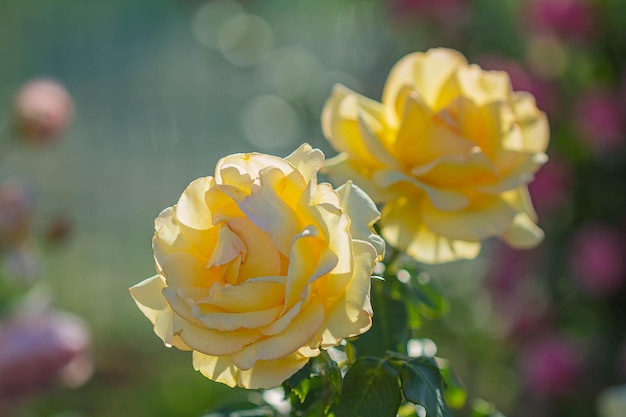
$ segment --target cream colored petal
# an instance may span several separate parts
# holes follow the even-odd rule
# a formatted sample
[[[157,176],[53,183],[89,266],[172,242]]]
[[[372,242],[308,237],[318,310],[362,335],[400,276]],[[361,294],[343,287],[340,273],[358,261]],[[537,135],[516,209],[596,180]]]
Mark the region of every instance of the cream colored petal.
[[[455,119],[458,124],[459,134],[481,149],[482,152],[492,161],[496,161],[507,140],[511,136],[509,133],[512,127],[513,120],[508,102],[504,101],[491,102],[479,105],[466,97],[459,97],[451,103],[449,110],[455,113]]]
[[[240,254],[245,257],[247,251],[247,247],[238,235],[231,230],[228,224],[222,223],[218,227],[219,230],[216,244],[205,266],[208,268],[226,264],[231,261]]]
[[[279,196],[275,188],[279,185],[284,176],[279,170],[275,169],[262,170],[261,177],[261,183],[259,188],[249,196],[239,202],[239,206],[249,219],[270,236],[276,247],[283,255],[288,256],[289,254],[291,240],[303,227],[296,212],[283,200]]]
[[[400,164],[384,145],[385,131],[386,127],[383,121],[377,119],[373,116],[365,112],[359,112],[357,120],[361,139],[369,154],[375,156],[378,161],[389,167],[399,168]]]
[[[531,220],[529,216],[524,213],[518,213],[515,217],[510,227],[502,234],[502,238],[512,247],[518,249],[527,249],[532,248],[540,244],[544,237],[544,232]]]
[[[244,348],[239,352],[232,354],[231,358],[235,364],[239,369],[246,370],[252,368],[260,360],[275,360],[283,358],[298,351],[301,347],[310,343],[312,338],[318,331],[324,320],[324,307],[319,301],[312,299],[310,303],[291,323],[282,333],[259,341]]]
[[[229,187],[229,190],[238,190],[232,197],[244,197],[250,193],[254,183],[254,179],[243,167],[235,165],[221,165],[217,171],[216,169],[216,181],[219,185]],[[238,198],[232,198],[237,202]]]
[[[359,118],[367,118],[369,122],[378,121],[379,125],[383,117],[383,108],[381,104],[366,98],[340,85],[336,85],[333,89],[332,95],[327,101],[322,111],[321,122],[324,135],[338,152],[345,152],[358,164],[366,166],[381,166],[378,156],[371,153],[363,140]],[[377,133],[375,127],[373,134]]]
[[[251,220],[244,218],[237,218],[229,221],[228,226],[240,239],[247,251],[239,270],[240,277],[240,281],[251,278],[262,276],[273,276],[281,274],[281,255],[269,235],[254,224]]]
[[[408,132],[417,135],[412,138],[413,144],[405,150],[413,154],[409,157],[411,163],[411,167],[416,168],[422,165],[426,165],[443,156],[460,155],[468,155],[476,147],[476,143],[466,137],[463,136],[458,127],[442,120],[431,120],[427,125],[422,127],[416,132]],[[441,112],[435,117],[438,119],[448,118],[447,114]],[[398,148],[398,153],[406,151],[402,148]]]
[[[254,329],[268,325],[274,321],[282,310],[282,306],[277,306],[269,309],[238,313],[212,312],[197,316],[198,320],[208,328],[223,331],[232,331],[242,329]]]
[[[173,312],[162,293],[162,290],[167,287],[162,277],[156,275],[137,284],[129,289],[130,293],[139,309],[150,321],[154,326],[154,332],[167,345],[174,346],[182,350],[192,350],[183,341],[180,337],[174,334],[172,321],[173,319]]]
[[[399,161],[407,166],[412,166],[421,165],[427,163],[433,156],[424,150],[430,145],[426,142],[431,138],[430,133],[433,127],[434,114],[423,100],[419,93],[413,90],[409,90],[406,94],[405,104],[400,114],[401,118],[394,147],[395,154]]]
[[[459,191],[453,190],[444,190],[429,186],[415,178],[398,171],[379,170],[375,173],[374,178],[378,186],[383,187],[390,187],[397,183],[406,183],[411,185],[417,189],[425,192],[433,205],[441,210],[452,211],[463,209],[469,204],[469,200],[464,194]]]
[[[189,250],[191,246],[190,242],[185,237],[181,232],[175,217],[175,206],[167,208],[161,212],[155,221],[155,234],[153,238],[153,250],[157,259],[161,258],[172,252]]]
[[[393,198],[391,193],[387,190],[376,185],[371,177],[371,173],[366,173],[360,167],[350,160],[348,154],[342,153],[337,156],[327,160],[322,171],[329,176],[334,184],[342,184],[348,181],[353,181],[367,193],[375,202],[383,202],[388,201]]]
[[[173,288],[190,287],[210,287],[220,279],[219,270],[206,268],[204,264],[198,259],[192,255],[186,252],[174,252],[160,260],[159,264],[163,271],[168,286]]]
[[[322,349],[337,345],[343,339],[361,334],[368,330],[371,326],[372,311],[369,296],[371,284],[371,278],[377,254],[373,246],[366,242],[360,241],[354,241],[354,272],[344,292],[326,312],[327,317],[319,336]]]
[[[316,223],[327,240],[327,249],[334,253],[337,259],[332,272],[339,273],[347,272],[352,270],[352,260],[349,255],[351,252],[350,219],[344,214],[342,209],[331,204],[321,203],[314,206],[314,215],[317,219]]]
[[[267,389],[274,388],[280,385],[299,370],[305,366],[309,358],[296,353],[276,360],[264,361],[257,361],[253,368],[239,372],[238,385],[244,388],[251,389]]]
[[[203,303],[218,307],[231,312],[250,312],[260,310],[265,310],[282,304],[285,296],[285,286],[279,283],[270,281],[249,281],[236,285],[215,283],[210,289],[209,296],[198,301],[198,303]]]
[[[237,386],[239,371],[229,358],[229,356],[215,356],[207,355],[197,351],[194,351],[192,356],[194,369],[198,371],[207,378],[217,382],[225,384],[231,387]]]
[[[224,332],[210,329],[198,326],[174,314],[173,317],[173,326],[174,334],[180,336],[183,341],[192,349],[206,354],[215,356],[232,354],[238,352],[246,346],[253,343],[261,338],[261,334],[257,331],[249,329],[241,329],[237,331]]]
[[[312,233],[306,231],[295,238],[292,245],[288,275],[286,283],[284,308],[283,313],[288,310],[303,298],[303,291],[316,280],[337,267],[339,257],[337,253],[329,250],[321,239]],[[351,258],[347,260],[350,262]]]
[[[418,177],[421,181],[425,182],[437,189],[453,189],[474,188],[481,185],[490,185],[498,183],[500,179],[499,173],[494,165],[478,147],[475,147],[469,154],[464,156],[456,155],[445,156],[437,159],[427,166],[421,167]],[[417,174],[418,170],[411,173]]]
[[[304,296],[299,301],[286,311],[282,313],[280,317],[275,321],[269,325],[265,327],[259,327],[258,329],[263,335],[267,336],[271,336],[276,335],[283,332],[300,312],[302,309],[302,307],[308,299],[310,292],[308,288],[303,289]]]
[[[507,202],[518,211],[524,213],[529,216],[529,218],[535,222],[537,222],[537,215],[532,204],[530,195],[526,186],[522,186],[522,187],[502,193],[501,196]]]
[[[508,101],[512,93],[512,89],[509,76],[505,71],[485,71],[476,65],[471,65],[465,67],[459,68],[456,77],[462,95],[468,98],[479,105],[495,101]]]
[[[180,198],[176,207],[176,217],[179,222],[193,229],[202,230],[212,227],[212,215],[207,205],[206,198],[206,193],[215,185],[215,180],[211,177],[202,177],[191,182],[185,190]]]
[[[237,182],[233,184],[224,182],[225,178],[222,177],[222,171],[227,168],[235,167],[239,173],[246,173],[253,181],[259,177],[259,172],[263,169],[269,167],[273,167],[278,169],[287,175],[294,170],[293,165],[281,158],[265,154],[253,153],[248,153],[244,154],[236,154],[230,155],[219,160],[216,169],[216,180],[218,184],[227,184],[237,186]],[[236,178],[232,174],[231,179]]]
[[[501,198],[497,196],[484,195],[477,197],[466,209],[455,211],[441,211],[427,200],[423,200],[421,209],[424,225],[433,232],[452,240],[477,241],[499,235],[509,228],[516,213],[515,209]]]
[[[533,152],[545,152],[547,148],[550,134],[549,127],[546,115],[536,107],[535,99],[530,93],[522,92],[515,92],[513,96],[514,109],[518,125],[520,126],[522,132],[524,147],[525,150]]]
[[[508,151],[502,151],[497,162],[499,166],[502,177],[499,182],[489,185],[480,185],[474,188],[478,191],[491,194],[502,193],[525,185],[531,182],[534,178],[535,173],[547,160],[547,155],[540,153],[535,153]]]
[[[350,181],[349,181],[336,189],[340,199],[340,203],[342,208],[350,218],[350,231],[352,238],[370,242],[375,248],[379,258],[385,255],[385,242],[379,235],[374,232],[373,226],[380,218],[380,212],[374,203],[364,191]]]
[[[419,203],[408,200],[399,200],[386,206],[383,210],[381,222],[381,232],[384,238],[393,246],[404,250],[413,258],[423,263],[434,264],[444,263],[462,259],[474,259],[480,251],[481,243],[449,239],[443,236],[435,234],[425,226],[419,208]]]
[[[441,108],[447,104],[440,98],[441,90],[448,79],[462,66],[468,64],[462,54],[450,49],[437,48],[429,50],[425,53],[414,53],[406,56],[393,66],[383,90],[383,102],[385,106],[395,108],[398,115],[402,114],[404,103],[396,103],[399,91],[406,85],[413,85],[422,96],[430,108],[435,109]]]
[[[292,164],[299,173],[303,176],[305,183],[307,183],[312,180],[317,182],[317,174],[323,165],[324,161],[324,155],[322,151],[318,149],[313,149],[310,145],[305,143],[284,159]]]

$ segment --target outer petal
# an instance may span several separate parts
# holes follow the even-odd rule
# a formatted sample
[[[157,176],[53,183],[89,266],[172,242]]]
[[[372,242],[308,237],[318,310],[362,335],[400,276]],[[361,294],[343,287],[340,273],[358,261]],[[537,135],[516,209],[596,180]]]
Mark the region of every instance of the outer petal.
[[[368,166],[381,166],[378,155],[374,155],[363,140],[361,128],[366,129],[368,137],[376,135],[381,128],[380,122],[383,118],[383,108],[381,104],[357,94],[343,86],[336,85],[322,112],[322,127],[324,134],[337,151],[347,153],[361,164]],[[372,126],[378,121],[379,127]],[[371,138],[370,142],[374,142],[378,139]],[[367,131],[368,127],[372,131]]]
[[[351,220],[350,227],[350,231],[352,238],[369,242],[373,245],[380,259],[384,256],[385,248],[385,242],[379,235],[374,232],[373,225],[379,220],[381,215],[375,204],[364,191],[350,181],[337,188],[341,203],[341,207],[346,213]]]
[[[535,99],[531,94],[523,92],[516,92],[513,96],[513,102],[515,114],[523,135],[524,149],[528,151],[539,152],[545,152],[549,141],[549,128],[546,115],[536,107]]]
[[[228,356],[210,356],[197,352],[193,352],[193,362],[194,368],[210,379],[234,387],[238,385],[244,388],[251,389],[270,389],[278,386],[284,381],[294,374],[308,362],[309,357],[296,353],[278,360],[260,361],[251,369],[244,371],[239,370]]]
[[[329,159],[325,163],[323,170],[332,180],[335,184],[342,184],[352,180],[357,184],[376,202],[385,202],[393,199],[393,195],[386,189],[377,185],[373,180],[370,173],[364,171],[353,161],[352,161],[347,153],[342,153],[337,156]]]
[[[137,284],[129,289],[132,296],[141,312],[154,324],[154,330],[158,337],[162,339],[166,345],[171,345],[183,350],[192,350],[183,341],[180,337],[174,334],[172,321],[173,319],[173,312],[162,294],[165,283],[162,277],[156,275]]]
[[[466,209],[450,212],[440,210],[424,198],[422,205],[422,214],[424,225],[433,232],[454,240],[477,241],[499,235],[509,228],[516,214],[516,210],[501,198],[487,195],[483,195],[476,198]]]
[[[399,61],[392,69],[385,85],[382,100],[385,105],[395,109],[398,116],[402,114],[404,103],[396,101],[401,89],[407,85],[411,85],[421,93],[430,108],[436,110],[446,105],[445,101],[440,98],[441,90],[445,82],[457,71],[459,67],[467,63],[463,55],[451,49],[437,48],[424,53],[416,53],[408,55]]]
[[[275,360],[262,361],[258,361],[252,369],[240,371],[238,381],[238,385],[250,389],[265,389],[277,387],[283,382],[303,367],[304,367],[310,358],[297,353],[292,354],[292,355]]]
[[[405,250],[411,256],[421,262],[432,264],[444,263],[462,259],[474,259],[480,251],[481,243],[477,242],[448,239],[447,237],[436,234],[425,226],[420,213],[418,204],[414,201],[411,205],[410,200],[398,200],[397,202],[387,205],[383,210],[381,225],[381,233],[390,244]]]
[[[341,297],[327,310],[327,317],[325,325],[320,335],[322,348],[327,348],[339,344],[342,339],[362,334],[371,327],[373,314],[370,302],[371,274],[373,270],[377,253],[373,246],[366,242],[354,241],[354,248],[355,259],[353,276]]]
[[[177,205],[176,214],[177,219],[183,224],[193,229],[202,230],[207,229],[212,226],[211,212],[207,205],[206,198],[206,194],[215,183],[213,177],[203,177],[195,180],[190,183],[182,195]]]
[[[244,370],[252,368],[260,360],[275,360],[280,359],[296,352],[303,346],[308,345],[313,337],[318,331],[324,320],[324,309],[321,303],[313,299],[309,305],[302,311],[282,333],[265,339],[250,345],[244,348],[240,351],[231,355],[231,358],[238,368]]]
[[[307,183],[312,180],[316,182],[317,180],[317,174],[323,165],[324,161],[324,154],[318,149],[314,149],[308,144],[303,144],[294,152],[285,158],[286,161],[290,162],[303,177],[306,184]]]

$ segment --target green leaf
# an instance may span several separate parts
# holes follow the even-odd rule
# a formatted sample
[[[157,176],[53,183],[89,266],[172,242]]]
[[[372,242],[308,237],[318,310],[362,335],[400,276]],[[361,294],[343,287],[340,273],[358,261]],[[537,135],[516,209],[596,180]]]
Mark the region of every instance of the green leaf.
[[[338,399],[338,403],[333,408],[336,417],[395,417],[401,401],[401,395],[397,372],[384,360],[378,358],[364,356],[356,360],[345,376],[342,387],[342,392]]]
[[[472,412],[471,417],[506,417],[501,413],[499,412],[493,404],[486,401],[479,399],[475,399],[472,405]]]
[[[444,387],[444,393],[446,402],[451,408],[460,409],[464,406],[467,399],[467,393],[461,384],[456,375],[453,371],[448,361],[445,360],[440,362],[439,368],[443,379]]]
[[[402,390],[407,400],[424,407],[426,411],[426,417],[451,417],[450,413],[444,400],[443,387],[443,383],[439,368],[433,358],[427,357],[420,357],[409,361],[396,363],[396,367],[399,367]]]
[[[341,372],[336,362],[332,361],[327,364],[326,370],[326,374],[334,391],[337,392],[341,392],[341,388],[342,380]]]
[[[283,383],[283,387],[287,395],[292,393],[296,396],[300,403],[304,403],[305,400],[309,392],[311,379],[310,379],[312,370],[310,362]]]
[[[409,328],[407,324],[407,312],[404,302],[394,299],[387,291],[388,282],[372,281],[372,304],[374,312],[373,323],[372,328],[364,334],[358,337],[354,343],[359,353],[364,356],[373,356],[384,357],[387,350],[406,352],[406,346],[409,336]]]

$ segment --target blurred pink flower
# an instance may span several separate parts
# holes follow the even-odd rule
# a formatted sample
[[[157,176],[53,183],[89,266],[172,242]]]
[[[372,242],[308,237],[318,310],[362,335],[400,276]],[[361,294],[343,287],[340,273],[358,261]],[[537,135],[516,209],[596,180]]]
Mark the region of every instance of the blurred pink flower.
[[[68,386],[77,386],[85,382],[91,374],[92,370],[90,351],[90,336],[86,325],[81,319],[74,315],[57,311],[43,311],[30,316],[15,317],[0,326],[0,399],[16,399],[21,396],[33,394],[42,389],[58,383]]]
[[[555,155],[549,155],[549,163],[545,164],[535,175],[535,179],[529,184],[529,191],[531,195],[534,206],[538,214],[540,221],[552,214],[558,213],[567,203],[570,197],[573,184],[574,176],[571,167],[562,159]]]
[[[606,91],[598,90],[594,90],[582,96],[576,106],[576,118],[582,138],[591,149],[598,153],[607,153],[615,150],[623,146],[626,139],[625,134],[624,123],[621,112],[620,100],[618,96]]]
[[[536,342],[528,347],[522,358],[522,372],[527,389],[535,396],[546,399],[548,398],[561,397],[571,394],[576,385],[576,381],[581,377],[582,367],[582,352],[572,341],[560,336],[550,336],[550,337]]]
[[[56,81],[48,79],[35,79],[22,86],[15,97],[14,108],[15,123],[17,131],[24,140],[30,143],[41,144],[53,143],[67,127],[72,117],[73,109],[72,99],[64,87]]]
[[[626,253],[624,242],[619,233],[604,225],[592,224],[579,230],[573,240],[570,252],[570,268],[584,290],[590,295],[600,297],[609,295],[622,287],[625,278],[626,264],[624,257]]]
[[[12,244],[23,239],[27,234],[30,227],[33,205],[32,197],[26,188],[16,182],[7,182],[0,185],[0,248],[8,244]]]
[[[583,0],[535,0],[530,3],[529,12],[530,25],[537,30],[543,31],[554,34],[565,39],[586,39],[592,35],[595,23],[594,14],[594,10],[590,2]]]

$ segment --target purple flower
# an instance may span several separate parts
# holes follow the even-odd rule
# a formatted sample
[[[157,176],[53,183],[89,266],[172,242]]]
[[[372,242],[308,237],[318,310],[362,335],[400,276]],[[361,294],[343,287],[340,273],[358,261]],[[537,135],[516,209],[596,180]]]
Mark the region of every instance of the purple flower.
[[[603,297],[611,294],[623,286],[626,269],[626,262],[624,258],[626,253],[625,246],[620,234],[607,226],[596,224],[590,224],[578,231],[573,241],[570,254],[570,268],[584,290],[592,296]]]
[[[529,347],[523,356],[522,363],[523,367],[522,371],[527,389],[536,397],[545,398],[563,397],[571,393],[582,371],[582,356],[578,347],[571,341],[561,336],[553,336],[536,342]]]
[[[529,14],[530,22],[531,26],[538,30],[554,34],[564,39],[587,39],[593,32],[594,24],[594,11],[590,3],[584,0],[536,0],[530,3]]]
[[[606,91],[598,90],[594,90],[583,96],[577,104],[576,109],[576,118],[579,122],[578,125],[582,138],[589,147],[597,153],[604,154],[615,150],[623,146],[625,139],[624,135],[625,131],[619,97]]]
[[[0,399],[10,400],[22,396],[32,394],[55,384],[77,386],[86,381],[91,374],[92,368],[90,353],[90,336],[86,324],[76,316],[58,311],[44,311],[29,315],[16,316],[0,326]]]

